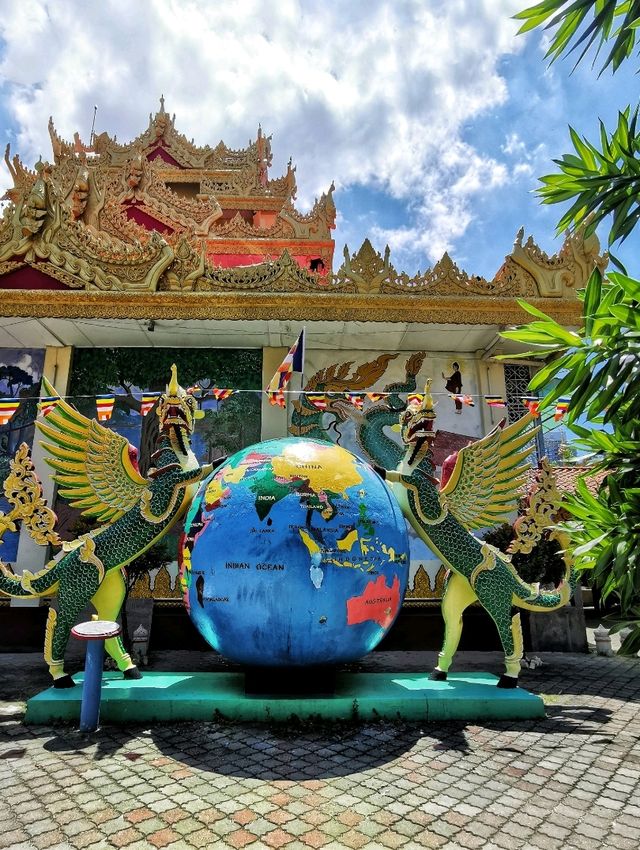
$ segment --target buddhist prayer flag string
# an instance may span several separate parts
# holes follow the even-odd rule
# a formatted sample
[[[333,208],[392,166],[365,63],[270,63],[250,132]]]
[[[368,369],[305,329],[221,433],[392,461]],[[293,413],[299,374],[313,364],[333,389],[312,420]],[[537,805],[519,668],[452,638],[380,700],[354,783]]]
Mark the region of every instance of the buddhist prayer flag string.
[[[266,390],[270,404],[285,407],[284,391],[293,373],[296,372],[303,373],[304,369],[304,330],[302,330],[297,340],[290,349],[286,356],[269,383]]]
[[[325,393],[306,393],[306,397],[309,402],[317,409],[322,411],[326,410],[327,406],[327,401]]]
[[[570,398],[565,396],[561,396],[558,400],[556,404],[554,416],[554,421],[560,421],[567,412],[569,408]]]
[[[144,393],[142,396],[140,413],[143,417],[146,416],[153,407],[161,394],[157,392],[152,393]]]
[[[96,405],[98,421],[107,421],[111,418],[115,402],[115,394],[105,394],[96,396]]]
[[[38,403],[39,412],[42,416],[46,417],[54,410],[58,403],[60,399],[57,395],[52,397],[42,397]]]
[[[503,397],[499,395],[485,395],[484,398],[485,402],[491,407],[500,408],[506,408],[506,403]]]
[[[422,404],[424,398],[424,394],[418,393],[407,393],[407,405]]]
[[[535,417],[539,417],[540,413],[539,411],[540,403],[539,398],[531,396],[526,396],[522,398],[523,406],[528,409],[531,414]]]
[[[451,397],[454,401],[457,401],[462,404],[473,407],[475,403],[471,395],[466,394],[464,395],[456,394],[452,394]]]
[[[376,392],[367,392],[366,395],[368,399],[372,402],[376,402],[386,397],[386,393]]]
[[[0,400],[0,425],[6,425],[11,419],[19,407],[21,402],[20,398],[4,398]]]
[[[362,410],[364,405],[364,394],[360,393],[356,393],[348,392],[347,397],[351,404],[359,410]]]
[[[225,400],[239,391],[232,389],[223,389],[215,387],[209,391],[210,395],[214,398],[219,402]]]

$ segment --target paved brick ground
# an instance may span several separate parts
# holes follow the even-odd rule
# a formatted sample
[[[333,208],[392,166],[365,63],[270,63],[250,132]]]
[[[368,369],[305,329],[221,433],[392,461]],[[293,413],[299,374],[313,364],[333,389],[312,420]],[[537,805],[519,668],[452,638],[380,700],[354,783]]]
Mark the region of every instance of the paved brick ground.
[[[636,850],[640,845],[640,660],[549,654],[543,667],[523,674],[523,685],[546,696],[546,720],[472,725],[456,722],[434,725],[390,724],[288,727],[235,726],[220,723],[128,728],[107,727],[87,737],[67,728],[23,727],[18,703],[0,702],[0,848],[61,850],[71,848],[146,850],[156,848],[328,848],[404,848],[487,848],[576,848],[583,850]],[[0,656],[0,700],[37,689],[41,675],[37,656]],[[365,664],[366,669],[428,670],[434,657],[427,653],[376,653]],[[456,668],[500,670],[499,656],[461,654]],[[25,663],[27,673],[15,673]]]

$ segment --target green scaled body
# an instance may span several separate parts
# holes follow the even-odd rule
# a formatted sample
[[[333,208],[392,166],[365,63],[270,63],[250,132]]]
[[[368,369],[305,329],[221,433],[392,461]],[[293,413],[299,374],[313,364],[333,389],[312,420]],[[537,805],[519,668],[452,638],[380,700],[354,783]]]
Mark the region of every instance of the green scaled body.
[[[198,411],[195,400],[178,385],[174,367],[171,383],[158,401],[157,412],[160,419],[160,435],[148,478],[142,478],[130,457],[130,448],[124,438],[86,418],[61,399],[39,427],[49,442],[43,445],[48,455],[47,461],[55,470],[61,493],[72,505],[106,523],[72,542],[39,573],[16,575],[0,564],[0,592],[10,596],[28,598],[57,594],[57,610],[50,609],[46,626],[45,657],[56,685],[63,688],[74,684],[64,670],[64,654],[71,630],[79,615],[91,601],[100,619],[117,620],[125,595],[125,567],[162,538],[186,512],[203,473],[188,443]],[[124,674],[133,678],[139,675],[119,637],[105,641],[105,647]],[[45,391],[55,396],[54,388],[45,383]]]
[[[435,415],[428,385],[423,402],[407,409],[401,418],[402,437],[407,449],[396,469],[386,472],[386,477],[406,517],[416,532],[450,570],[443,599],[443,614],[445,621],[445,640],[433,678],[445,679],[461,637],[463,612],[472,602],[479,601],[495,622],[505,654],[505,674],[499,682],[500,687],[514,687],[517,683],[523,651],[520,613],[512,614],[512,606],[533,611],[551,611],[563,606],[569,601],[576,580],[568,562],[565,580],[556,591],[544,593],[521,579],[505,555],[472,535],[470,528],[482,528],[503,520],[513,508],[518,489],[522,482],[526,458],[531,449],[526,446],[536,430],[531,427],[532,417],[528,416],[506,428],[499,426],[491,434],[460,452],[450,480],[440,491],[435,478],[431,447],[435,434],[432,429]]]

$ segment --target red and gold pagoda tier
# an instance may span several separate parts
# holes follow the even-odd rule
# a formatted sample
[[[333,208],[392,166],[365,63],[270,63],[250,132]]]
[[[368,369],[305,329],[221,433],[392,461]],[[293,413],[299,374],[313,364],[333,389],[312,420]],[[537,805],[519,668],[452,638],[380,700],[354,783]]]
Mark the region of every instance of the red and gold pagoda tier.
[[[72,144],[61,139],[50,119],[49,128],[55,163],[38,168],[50,191],[66,210],[70,219],[91,229],[95,235],[104,235],[131,245],[147,243],[150,232],[155,231],[174,247],[183,237],[204,247],[205,260],[214,267],[234,267],[251,265],[278,258],[286,251],[302,268],[321,272],[331,270],[334,245],[331,235],[336,216],[332,185],[306,216],[295,209],[296,188],[295,171],[290,161],[285,175],[271,180],[268,173],[272,161],[271,140],[259,127],[256,140],[242,150],[231,150],[222,141],[215,147],[198,147],[175,129],[175,117],[167,115],[162,97],[159,111],[149,118],[149,127],[129,144],[122,144],[105,132],[94,136],[90,145],[84,144],[76,133]],[[6,160],[15,182],[36,184],[38,175],[28,170],[14,157],[13,162]]]

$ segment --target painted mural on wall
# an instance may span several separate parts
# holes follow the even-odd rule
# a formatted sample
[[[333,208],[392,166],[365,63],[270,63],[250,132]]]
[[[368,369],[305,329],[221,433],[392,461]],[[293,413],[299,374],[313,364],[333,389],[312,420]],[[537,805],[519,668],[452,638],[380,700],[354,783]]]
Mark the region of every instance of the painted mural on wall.
[[[158,416],[143,414],[143,393],[159,393],[165,389],[172,363],[176,362],[181,384],[196,391],[227,387],[250,390],[261,386],[262,374],[262,354],[261,350],[164,348],[150,349],[115,348],[111,349],[75,349],[69,392],[70,400],[84,416],[96,417],[96,396],[110,392],[116,395],[110,420],[101,423],[125,437],[138,451],[139,468],[144,476],[151,465],[158,429]],[[219,401],[209,397],[200,402],[206,416],[197,422],[192,439],[192,448],[199,462],[205,464],[261,440],[261,393],[241,392]],[[166,538],[164,556],[158,559],[160,565],[141,575],[131,590],[134,597],[149,596],[160,599],[178,599],[177,531]],[[78,525],[85,521],[62,500],[56,502],[60,534],[67,539],[77,536]]]
[[[398,420],[407,403],[407,394],[422,392],[427,377],[433,379],[432,391],[436,405],[438,435],[434,449],[438,475],[445,458],[484,434],[480,410],[479,391],[474,361],[455,354],[434,356],[423,351],[384,353],[362,351],[340,352],[340,360],[330,351],[306,350],[305,372],[312,375],[305,384],[306,393],[293,403],[289,432],[293,435],[333,441],[369,461],[386,468],[394,468],[395,451],[401,448]],[[445,572],[440,561],[410,527],[411,555],[409,582],[405,601],[410,604],[433,604],[442,597]],[[472,407],[468,402],[475,397],[477,401]]]
[[[0,400],[9,398],[20,399],[21,403],[7,424],[0,425],[0,480],[4,481],[9,473],[9,463],[21,443],[32,445],[34,434],[34,423],[45,355],[44,349],[0,349]],[[2,558],[5,562],[14,563],[17,557],[19,532],[6,532],[2,542]],[[0,491],[0,512],[6,512],[10,506]]]

